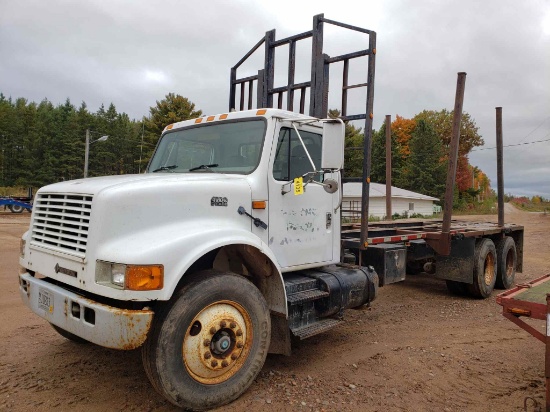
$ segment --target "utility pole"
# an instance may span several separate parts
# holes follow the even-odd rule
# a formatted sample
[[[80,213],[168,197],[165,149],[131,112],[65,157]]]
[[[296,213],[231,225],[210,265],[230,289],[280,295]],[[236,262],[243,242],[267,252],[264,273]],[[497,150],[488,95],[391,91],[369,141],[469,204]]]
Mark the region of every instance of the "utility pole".
[[[86,129],[86,133],[85,152],[84,173],[84,178],[87,178],[88,174],[88,167],[89,153],[90,137],[90,133],[89,129]]]
[[[392,220],[392,201],[391,178],[391,173],[392,169],[391,158],[391,115],[386,115],[385,121],[386,129],[386,220]]]

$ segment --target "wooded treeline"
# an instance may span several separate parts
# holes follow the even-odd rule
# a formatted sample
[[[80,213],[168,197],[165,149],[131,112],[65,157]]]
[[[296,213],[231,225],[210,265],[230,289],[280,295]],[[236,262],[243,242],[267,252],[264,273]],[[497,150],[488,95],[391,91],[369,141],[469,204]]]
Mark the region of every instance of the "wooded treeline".
[[[444,109],[440,111],[422,111],[409,120],[398,115],[391,122],[391,145],[392,185],[398,187],[438,198],[442,200],[444,196],[448,163],[448,155],[452,129],[453,112]],[[475,122],[468,113],[463,113],[461,124],[459,152],[455,190],[455,207],[461,208],[475,201],[482,201],[491,195],[490,180],[479,168],[470,165],[468,155],[473,148],[484,144]],[[372,145],[371,182],[386,183],[386,127],[385,122],[379,129],[373,131]],[[363,154],[361,150],[346,150],[345,171],[347,176],[358,177],[362,176],[362,164]],[[363,132],[349,123],[346,127],[346,147],[361,147],[363,143]],[[332,116],[338,116],[338,111],[331,111]]]
[[[55,182],[83,177],[86,129],[90,129],[89,176],[112,175],[138,173],[143,171],[165,126],[178,121],[199,117],[203,114],[187,98],[171,93],[150,108],[149,115],[140,120],[133,120],[125,113],[118,113],[112,102],[107,109],[102,105],[97,112],[91,113],[84,102],[77,108],[69,100],[56,106],[46,99],[39,103],[30,102],[23,98],[11,99],[0,93],[0,186],[29,186],[38,187]],[[392,185],[442,199],[445,189],[449,145],[452,127],[452,111],[424,111],[409,119],[397,116],[391,124],[392,158]],[[455,197],[455,206],[488,196],[490,192],[489,178],[480,170],[468,163],[468,155],[472,148],[484,144],[474,120],[465,112],[462,119]],[[373,132],[371,182],[385,183],[385,124]],[[345,175],[359,177],[362,173],[363,150],[347,150],[345,156]],[[346,124],[346,147],[361,147],[363,143],[362,129]],[[109,136],[106,141],[97,141],[101,136]],[[330,116],[338,116],[339,112],[332,110]]]
[[[163,129],[166,125],[177,121],[200,116],[202,112],[194,110],[194,104],[182,96],[170,94],[150,108],[150,115],[140,120],[133,120],[125,113],[119,113],[112,102],[107,109],[102,105],[97,112],[91,113],[84,102],[77,108],[69,100],[56,106],[46,99],[39,103],[31,102],[24,98],[10,99],[0,93],[0,186],[28,186],[39,187],[51,183],[83,177],[86,129],[90,129],[89,177],[96,176],[138,173],[144,170]],[[106,141],[95,141],[103,136],[109,136]]]

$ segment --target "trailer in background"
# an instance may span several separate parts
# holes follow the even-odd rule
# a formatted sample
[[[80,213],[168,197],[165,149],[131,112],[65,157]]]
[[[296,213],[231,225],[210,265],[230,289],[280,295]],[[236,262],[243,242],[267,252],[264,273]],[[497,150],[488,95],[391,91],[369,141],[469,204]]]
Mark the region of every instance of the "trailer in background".
[[[518,284],[513,288],[502,293],[497,296],[497,303],[503,307],[502,315],[511,321],[521,328],[525,330],[545,345],[545,367],[546,389],[546,411],[550,412],[550,274],[547,274],[525,284]],[[546,334],[544,334],[531,325],[525,322],[522,317],[546,321]]]
[[[6,196],[0,197],[0,207],[8,208],[12,213],[21,213],[25,210],[31,212],[32,208],[33,194],[33,188],[29,186],[27,196]]]

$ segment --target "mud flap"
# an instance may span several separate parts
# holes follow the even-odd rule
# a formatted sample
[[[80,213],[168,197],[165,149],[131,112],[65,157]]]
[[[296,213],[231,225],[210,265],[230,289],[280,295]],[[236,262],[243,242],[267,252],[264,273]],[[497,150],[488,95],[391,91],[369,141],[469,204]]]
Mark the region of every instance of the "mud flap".
[[[436,254],[436,269],[435,276],[440,279],[456,281],[471,284],[473,283],[474,255],[476,238],[456,238],[451,240],[451,253],[447,256]]]

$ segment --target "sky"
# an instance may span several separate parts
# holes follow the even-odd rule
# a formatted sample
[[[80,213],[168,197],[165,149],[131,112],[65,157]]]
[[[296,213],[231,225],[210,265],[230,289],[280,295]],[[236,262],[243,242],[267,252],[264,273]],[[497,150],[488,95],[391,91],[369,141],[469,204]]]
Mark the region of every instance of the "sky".
[[[256,1],[244,0],[197,2],[178,0],[155,1],[135,0],[86,1],[50,0],[0,0],[0,93],[13,98],[23,97],[38,102],[46,98],[54,104],[64,103],[67,98],[78,107],[83,100],[92,112],[113,102],[118,111],[138,120],[149,114],[149,108],[172,92],[188,98],[206,115],[228,111],[230,69],[272,28],[278,39],[311,30],[313,15],[324,13],[326,18],[377,31],[377,44],[374,113],[374,127],[378,130],[387,114],[409,118],[424,110],[453,110],[457,72],[467,72],[463,110],[473,117],[486,144],[470,153],[470,163],[481,168],[491,179],[492,187],[496,189],[495,106],[503,107],[504,154],[504,187],[507,194],[550,197],[550,0],[484,0],[346,1]],[[368,37],[325,25],[325,52],[332,56],[368,48]],[[308,81],[311,52],[311,41],[300,42],[297,49],[297,81]],[[341,68],[331,65],[329,108],[338,108]],[[284,85],[288,50],[279,48],[276,55],[276,86]],[[257,74],[263,63],[263,57],[260,51],[238,70],[239,77]],[[366,82],[366,58],[350,63],[351,83]],[[350,94],[349,114],[362,112],[365,104],[364,95],[357,90]]]

